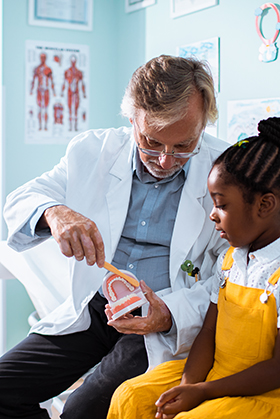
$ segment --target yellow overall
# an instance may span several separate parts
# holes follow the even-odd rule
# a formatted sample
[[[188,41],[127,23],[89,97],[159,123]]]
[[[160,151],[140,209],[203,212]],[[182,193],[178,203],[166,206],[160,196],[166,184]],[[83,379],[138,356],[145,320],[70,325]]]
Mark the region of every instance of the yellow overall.
[[[277,331],[277,314],[276,301],[274,295],[267,292],[267,302],[262,303],[260,299],[265,290],[236,285],[226,280],[226,286],[219,291],[215,355],[214,364],[207,377],[207,381],[215,380],[241,371],[257,363],[272,357]],[[114,394],[107,419],[154,419],[156,411],[155,402],[163,392],[179,384],[184,370],[185,360],[167,362],[140,376],[127,381],[120,386]],[[280,419],[280,388],[258,396],[242,397],[227,397],[206,401],[197,407],[188,412],[182,412],[176,415],[175,419],[219,419],[238,419],[242,418],[251,419],[267,418],[272,419]],[[222,268],[225,271],[230,269],[233,262],[231,254],[234,248],[230,248],[225,257]],[[269,279],[270,284],[275,285],[280,277],[280,267]]]

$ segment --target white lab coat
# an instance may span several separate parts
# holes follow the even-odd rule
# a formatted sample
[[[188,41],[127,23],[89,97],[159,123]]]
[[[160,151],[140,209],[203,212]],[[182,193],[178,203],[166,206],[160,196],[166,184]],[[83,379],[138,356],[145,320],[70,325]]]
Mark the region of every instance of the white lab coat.
[[[135,143],[131,129],[123,127],[118,129],[91,130],[77,136],[69,144],[66,154],[54,169],[31,181],[19,188],[8,196],[4,212],[9,231],[8,244],[17,251],[25,250],[41,242],[42,238],[23,233],[22,229],[40,205],[62,203],[93,220],[97,225],[104,239],[106,260],[111,263],[118,244],[126,218],[129,203],[132,181],[132,160]],[[216,257],[227,244],[215,230],[214,223],[208,219],[212,206],[212,201],[207,190],[206,180],[213,160],[229,145],[206,134],[200,153],[191,158],[187,179],[183,188],[172,237],[170,253],[170,278],[171,288],[158,292],[171,311],[175,325],[173,333],[154,333],[147,335],[145,339],[150,365],[154,366],[167,360],[185,358],[192,343],[200,328],[208,306],[212,275]],[[72,288],[71,294],[67,300],[50,314],[45,317],[30,330],[44,334],[65,334],[87,329],[91,323],[87,305],[100,286],[106,271],[95,266],[89,267],[85,261],[77,262],[73,257],[69,262]],[[195,279],[182,271],[180,267],[185,259],[190,259],[201,271],[201,281],[195,283]],[[148,309],[144,305],[143,312]]]

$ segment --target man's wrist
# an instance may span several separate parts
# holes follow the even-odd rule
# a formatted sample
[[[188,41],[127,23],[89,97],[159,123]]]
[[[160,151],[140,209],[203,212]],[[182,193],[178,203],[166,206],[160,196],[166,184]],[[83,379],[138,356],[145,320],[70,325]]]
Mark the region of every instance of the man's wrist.
[[[62,206],[62,204],[57,204],[59,205],[53,205],[45,209],[41,216],[36,225],[36,232],[47,229],[50,229],[50,224],[49,220],[53,217],[55,210],[57,206]]]

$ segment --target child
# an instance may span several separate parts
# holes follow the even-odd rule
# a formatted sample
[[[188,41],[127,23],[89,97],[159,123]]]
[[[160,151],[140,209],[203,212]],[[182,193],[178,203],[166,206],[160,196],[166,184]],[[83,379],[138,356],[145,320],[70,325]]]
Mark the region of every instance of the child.
[[[183,360],[167,362],[144,374],[122,384],[114,394],[107,419],[141,419],[234,418],[280,418],[280,289],[278,282],[280,272],[280,118],[270,118],[259,123],[259,135],[242,141],[228,148],[215,162],[208,178],[208,188],[214,204],[210,217],[221,236],[227,240],[232,247],[218,259],[217,277],[213,283],[210,305],[203,326],[192,347],[187,362]]]

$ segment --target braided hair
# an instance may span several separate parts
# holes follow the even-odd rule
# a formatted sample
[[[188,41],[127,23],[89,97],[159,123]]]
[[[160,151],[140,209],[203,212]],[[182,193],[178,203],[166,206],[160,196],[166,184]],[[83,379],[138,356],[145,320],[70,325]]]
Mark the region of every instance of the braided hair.
[[[259,135],[251,137],[237,143],[225,150],[214,162],[213,166],[219,166],[219,174],[227,185],[234,184],[241,188],[245,202],[252,203],[256,194],[259,193],[264,194],[270,192],[276,192],[280,193],[280,118],[273,117],[260,121],[258,125]]]

